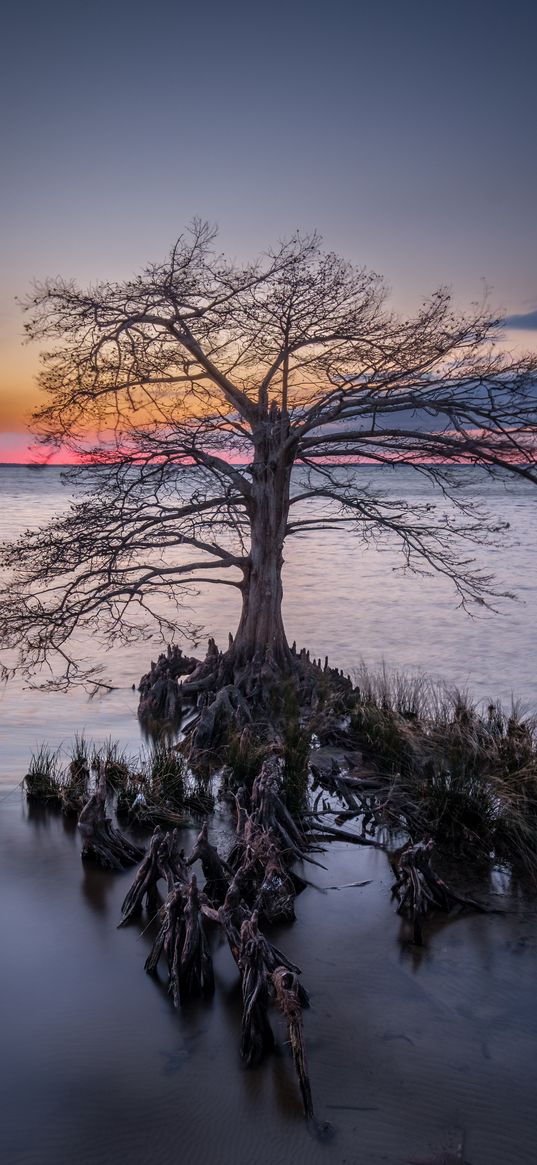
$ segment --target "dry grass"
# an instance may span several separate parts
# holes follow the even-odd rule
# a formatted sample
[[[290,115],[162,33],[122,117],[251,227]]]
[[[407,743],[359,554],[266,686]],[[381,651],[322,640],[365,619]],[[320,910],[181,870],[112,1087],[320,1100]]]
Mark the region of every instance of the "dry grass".
[[[26,794],[30,800],[43,801],[49,804],[61,804],[62,775],[59,763],[59,750],[54,750],[44,743],[31,756],[28,770],[24,779]]]
[[[370,673],[363,667],[357,676],[358,696],[350,724],[362,747],[390,777],[394,802],[407,807],[414,829],[429,833],[448,849],[478,856],[494,856],[537,874],[537,718],[515,704],[508,712],[495,703],[482,712],[466,692],[432,681],[428,676],[386,672]]]

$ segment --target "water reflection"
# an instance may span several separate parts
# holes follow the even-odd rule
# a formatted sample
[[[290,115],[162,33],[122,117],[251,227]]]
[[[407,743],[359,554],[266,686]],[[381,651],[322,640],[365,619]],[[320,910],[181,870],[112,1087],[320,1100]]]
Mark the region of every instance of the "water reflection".
[[[61,816],[59,808],[56,813],[50,808],[46,808],[42,803],[24,798],[23,804],[24,806],[23,812],[27,822],[37,831],[42,830],[48,832],[51,830],[55,816]]]
[[[472,621],[458,609],[452,591],[442,579],[401,575],[395,568],[401,564],[396,551],[363,548],[351,534],[326,531],[306,542],[289,540],[284,573],[284,614],[289,637],[308,646],[315,657],[328,655],[333,663],[352,671],[363,657],[375,667],[384,657],[390,667],[426,670],[462,687],[468,684],[479,699],[500,698],[509,703],[512,691],[537,707],[537,681],[534,664],[537,649],[537,510],[531,486],[521,481],[507,490],[477,470],[471,476],[474,492],[498,510],[500,520],[511,522],[512,545],[505,554],[476,547],[477,566],[499,572],[503,589],[520,593],[524,602],[506,605],[501,618],[483,611]],[[156,644],[129,644],[117,652],[109,652],[94,638],[80,645],[82,652],[103,660],[117,689],[90,702],[84,692],[42,694],[10,684],[0,692],[3,725],[0,734],[4,755],[4,780],[16,783],[25,770],[30,750],[42,741],[66,745],[82,729],[99,744],[109,736],[135,752],[142,741],[136,718],[138,693],[132,690],[160,649]],[[39,486],[25,467],[0,467],[5,502],[0,520],[0,539],[14,536],[29,525],[46,521],[69,501],[58,470],[52,467],[39,475]],[[238,598],[226,587],[222,595],[207,585],[195,600],[195,617],[222,646],[238,620]],[[356,475],[390,492],[421,500],[427,485],[410,470],[385,471],[356,467]]]
[[[98,870],[88,862],[82,860],[83,875],[80,884],[81,893],[88,905],[94,913],[103,915],[108,913],[109,899],[115,888],[116,879],[112,873]]]
[[[3,936],[2,995],[9,1003],[3,1023],[4,1115],[0,1131],[0,1148],[11,1165],[173,1165],[179,1148],[185,1160],[204,1159],[220,1165],[293,1161],[293,1165],[398,1164],[423,1146],[439,1144],[454,1120],[468,1132],[467,1157],[475,1165],[533,1165],[537,1126],[531,1081],[537,1049],[534,988],[537,966],[535,906],[516,892],[505,904],[510,913],[429,920],[424,949],[399,944],[399,923],[389,896],[390,877],[385,855],[338,842],[327,851],[316,877],[325,888],[369,879],[368,885],[322,894],[309,887],[297,898],[297,924],[270,936],[302,967],[313,1005],[304,1018],[310,1073],[318,1116],[333,1120],[337,1134],[328,1149],[307,1136],[284,1026],[274,1017],[279,1053],[252,1073],[240,1064],[241,991],[236,968],[218,930],[210,929],[218,991],[211,1006],[198,1002],[175,1012],[163,978],[150,979],[142,969],[157,926],[144,912],[133,926],[117,929],[122,901],[133,873],[104,873],[81,863],[77,836],[61,816],[46,811],[23,816],[17,799],[7,800],[0,815],[0,924]]]

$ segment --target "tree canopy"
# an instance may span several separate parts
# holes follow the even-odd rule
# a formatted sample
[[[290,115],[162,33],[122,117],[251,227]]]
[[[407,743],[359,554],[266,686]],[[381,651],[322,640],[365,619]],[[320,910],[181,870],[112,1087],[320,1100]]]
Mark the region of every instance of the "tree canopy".
[[[460,466],[483,466],[489,473],[516,474],[536,484],[537,358],[510,353],[502,339],[501,321],[485,301],[458,312],[447,289],[436,290],[410,319],[389,310],[387,291],[380,277],[324,250],[317,235],[296,235],[244,266],[225,259],[216,250],[214,230],[198,221],[176,243],[167,260],[124,282],[100,284],[87,290],[58,280],[37,287],[26,304],[28,337],[44,346],[40,383],[47,400],[34,417],[34,428],[45,450],[58,447],[71,452],[82,496],[63,516],[2,549],[2,564],[10,579],[0,603],[0,629],[13,665],[29,673],[50,665],[69,680],[84,674],[71,643],[81,629],[95,628],[112,640],[158,632],[169,640],[187,628],[180,602],[199,585],[214,582],[238,588],[243,601],[240,623],[230,651],[235,670],[267,655],[281,667],[289,653],[281,614],[283,547],[286,538],[345,525],[366,541],[388,535],[397,539],[409,568],[437,570],[451,578],[463,604],[490,599],[494,581],[475,566],[470,545],[498,535],[498,522],[458,489]],[[392,498],[353,472],[356,461],[374,466],[407,464],[439,485],[450,506]]]

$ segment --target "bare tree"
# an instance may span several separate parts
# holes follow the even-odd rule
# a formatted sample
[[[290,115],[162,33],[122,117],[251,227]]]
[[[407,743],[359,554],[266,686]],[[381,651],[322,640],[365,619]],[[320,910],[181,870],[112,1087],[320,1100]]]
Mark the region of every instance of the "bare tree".
[[[292,661],[282,618],[282,565],[285,539],[313,531],[349,527],[364,540],[390,535],[399,541],[408,567],[438,570],[452,579],[464,604],[493,595],[493,580],[476,569],[467,544],[494,538],[499,524],[457,490],[451,467],[471,464],[537,481],[534,440],[537,429],[536,358],[511,356],[498,341],[501,323],[483,303],[463,315],[454,310],[448,291],[436,291],[411,319],[401,319],[387,309],[387,292],[379,277],[322,250],[318,237],[296,235],[248,266],[237,266],[216,253],[213,230],[199,222],[176,243],[166,263],[151,266],[133,280],[81,290],[72,283],[56,282],[39,286],[27,304],[29,339],[47,343],[40,383],[49,401],[35,416],[35,427],[45,447],[60,446],[87,463],[76,471],[83,494],[65,515],[3,549],[3,565],[12,575],[0,605],[0,628],[7,648],[18,651],[17,666],[30,673],[58,660],[68,681],[86,673],[69,646],[82,628],[96,628],[111,641],[156,631],[169,640],[186,626],[181,602],[202,582],[238,588],[243,606],[237,631],[220,664],[220,678],[243,689],[253,674],[290,672]],[[356,460],[372,465],[405,464],[432,480],[452,501],[449,507],[384,496],[354,472]],[[209,662],[200,683],[218,687]]]

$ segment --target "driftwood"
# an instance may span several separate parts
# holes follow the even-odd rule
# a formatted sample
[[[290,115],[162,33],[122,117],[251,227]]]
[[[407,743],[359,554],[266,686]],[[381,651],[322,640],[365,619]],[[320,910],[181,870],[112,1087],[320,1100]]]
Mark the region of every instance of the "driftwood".
[[[83,839],[82,856],[92,859],[105,868],[120,870],[138,862],[144,857],[144,851],[132,843],[117,829],[113,826],[110,817],[106,816],[107,785],[105,768],[101,765],[95,790],[80,813],[78,828]]]
[[[347,830],[331,826],[323,822],[318,824],[316,822],[311,829],[311,836],[320,841],[329,839],[346,841],[360,845],[383,849],[382,843],[378,842],[373,839],[362,834],[357,834]]]
[[[392,887],[392,895],[398,898],[397,913],[408,917],[413,927],[413,940],[416,945],[423,945],[423,925],[426,915],[430,909],[435,908],[447,913],[456,907],[465,907],[482,912],[486,912],[486,908],[472,899],[460,896],[449,887],[432,869],[431,858],[434,842],[431,840],[414,844],[408,843],[392,856],[391,864],[396,880]]]

